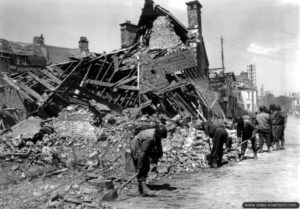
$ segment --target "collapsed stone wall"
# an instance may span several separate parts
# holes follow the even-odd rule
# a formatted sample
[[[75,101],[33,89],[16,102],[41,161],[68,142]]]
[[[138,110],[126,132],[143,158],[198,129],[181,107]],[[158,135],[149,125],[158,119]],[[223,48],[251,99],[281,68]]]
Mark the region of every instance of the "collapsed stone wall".
[[[149,44],[149,48],[152,49],[156,48],[167,49],[178,48],[182,48],[185,46],[180,39],[180,37],[175,33],[174,26],[171,22],[170,18],[167,16],[159,16],[153,23],[153,27],[151,33]]]

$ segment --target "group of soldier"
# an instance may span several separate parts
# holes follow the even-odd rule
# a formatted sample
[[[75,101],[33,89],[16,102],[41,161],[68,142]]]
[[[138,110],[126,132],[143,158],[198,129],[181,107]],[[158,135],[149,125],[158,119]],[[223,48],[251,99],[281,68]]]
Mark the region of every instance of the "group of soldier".
[[[254,152],[254,159],[257,159],[257,153],[263,153],[263,147],[265,142],[267,147],[267,152],[271,152],[271,148],[274,151],[281,150],[285,149],[284,144],[285,144],[284,133],[285,128],[287,119],[287,116],[281,111],[281,107],[278,105],[271,104],[268,110],[265,106],[259,106],[259,112],[253,117],[248,116],[250,115],[245,115],[241,118],[237,118],[237,136],[242,139],[242,143],[246,140],[251,140],[253,152]],[[241,159],[245,159],[244,158],[245,151],[247,147],[247,143],[243,143],[241,150]],[[258,140],[259,138],[258,147],[255,139],[257,134],[258,134]]]
[[[282,112],[280,106],[272,104],[268,110],[265,106],[261,106],[258,113],[251,117],[250,115],[246,114],[237,118],[238,119],[233,120],[234,127],[237,131],[237,136],[241,141],[241,147],[240,160],[244,159],[244,155],[247,148],[248,141],[250,140],[254,154],[254,159],[257,159],[257,153],[263,152],[263,146],[265,142],[267,146],[267,152],[271,152],[271,147],[274,151],[277,150],[284,149],[284,131],[286,122],[286,118]],[[161,140],[167,137],[167,130],[165,126],[159,125],[155,128],[144,130],[139,133],[131,140],[130,145],[131,155],[135,168],[138,173],[137,177],[138,185],[138,192],[143,196],[154,196],[154,194],[146,185],[146,179],[149,171],[150,171],[150,163],[157,163],[158,159],[163,156],[163,152]],[[222,159],[225,145],[227,151],[230,151],[231,143],[227,132],[224,127],[215,124],[211,122],[204,122],[197,128],[203,130],[207,138],[207,142],[209,143],[210,153],[207,157],[210,167],[220,167],[222,164]],[[258,147],[256,141],[256,135],[258,135],[259,140]],[[210,145],[210,138],[212,141],[212,149]]]

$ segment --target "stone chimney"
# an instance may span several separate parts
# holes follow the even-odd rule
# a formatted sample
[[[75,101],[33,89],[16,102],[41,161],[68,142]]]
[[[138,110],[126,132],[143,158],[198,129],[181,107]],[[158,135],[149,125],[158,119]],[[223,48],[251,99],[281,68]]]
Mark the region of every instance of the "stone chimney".
[[[121,47],[124,48],[128,47],[133,45],[137,34],[138,28],[138,26],[133,24],[132,25],[130,21],[126,21],[125,23],[120,24],[121,36]]]
[[[202,34],[201,16],[201,10],[202,6],[199,2],[198,0],[192,0],[187,2],[186,1],[188,16],[188,28],[190,29],[194,29],[198,28],[199,34],[203,35]]]
[[[42,33],[40,36],[34,36],[33,39],[33,43],[36,44],[44,45],[45,43],[45,41]]]
[[[79,42],[79,48],[81,52],[89,52],[89,42],[87,38],[88,37],[81,36]]]

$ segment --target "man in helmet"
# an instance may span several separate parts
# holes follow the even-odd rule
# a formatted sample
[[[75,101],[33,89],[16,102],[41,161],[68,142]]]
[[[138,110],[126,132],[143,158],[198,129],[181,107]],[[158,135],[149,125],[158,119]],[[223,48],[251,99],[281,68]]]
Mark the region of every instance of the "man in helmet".
[[[155,196],[149,189],[146,185],[146,180],[148,173],[150,169],[150,159],[158,159],[162,157],[163,153],[161,139],[167,137],[167,130],[164,126],[160,125],[155,128],[151,129],[147,129],[142,131],[135,136],[130,143],[130,147],[133,160],[135,168],[138,172],[137,181],[138,179],[138,189],[140,194],[144,196]]]
[[[228,135],[225,129],[221,127],[219,127],[211,122],[205,122],[204,124],[203,122],[203,127],[205,134],[211,138],[212,138],[213,148],[212,146],[211,154],[212,162],[210,162],[211,167],[220,167],[222,164],[222,160],[224,148],[223,147],[225,143],[226,143],[228,139]]]

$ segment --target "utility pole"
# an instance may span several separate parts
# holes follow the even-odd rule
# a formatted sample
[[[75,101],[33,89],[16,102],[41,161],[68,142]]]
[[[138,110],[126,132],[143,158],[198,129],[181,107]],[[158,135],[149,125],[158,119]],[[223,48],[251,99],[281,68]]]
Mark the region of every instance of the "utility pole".
[[[262,83],[261,90],[261,104],[259,105],[266,105],[265,103],[265,99],[264,96],[265,98],[264,90],[264,86]]]
[[[248,64],[248,77],[250,78],[251,88],[251,95],[252,109],[252,113],[254,113],[254,85],[255,81],[254,77],[255,71],[255,65],[250,64],[249,66]]]
[[[224,56],[224,50],[223,46],[224,42],[222,35],[221,37],[221,51],[222,65],[223,73],[225,73]]]

